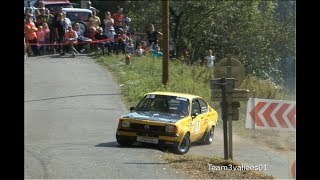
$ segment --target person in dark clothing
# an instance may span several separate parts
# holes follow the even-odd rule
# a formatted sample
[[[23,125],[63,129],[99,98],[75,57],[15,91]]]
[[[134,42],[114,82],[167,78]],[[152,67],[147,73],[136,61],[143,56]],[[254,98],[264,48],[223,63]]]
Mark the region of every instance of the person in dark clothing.
[[[103,35],[103,29],[100,27],[96,29],[97,33],[95,34],[95,38],[96,40],[100,40],[107,39],[107,37],[104,33]],[[106,42],[100,42],[99,41],[98,46],[102,51],[103,54],[105,54],[104,50],[106,46]],[[107,54],[111,54],[110,53],[109,49]]]
[[[121,28],[119,28],[115,36],[114,35],[115,43],[115,51],[117,55],[118,55],[120,51],[124,54],[125,54],[126,40],[126,36],[123,29]]]
[[[58,12],[58,15],[57,20],[53,22],[53,26],[55,27],[55,31],[57,36],[57,40],[60,45],[60,55],[65,55],[64,48],[63,42],[64,44],[65,31],[66,27],[65,29],[64,17],[63,19],[64,15],[61,11],[59,14]]]
[[[158,44],[158,35],[161,35],[162,37],[162,33],[158,31],[156,31],[153,24],[151,24],[148,31],[146,33],[146,37],[148,44],[148,46],[152,46],[153,51],[154,50],[157,50]]]

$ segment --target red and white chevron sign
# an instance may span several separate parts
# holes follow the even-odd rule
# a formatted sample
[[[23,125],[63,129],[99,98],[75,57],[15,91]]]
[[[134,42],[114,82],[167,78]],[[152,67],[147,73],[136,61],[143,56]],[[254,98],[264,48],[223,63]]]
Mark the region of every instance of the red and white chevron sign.
[[[292,131],[296,130],[296,101],[290,101],[274,100],[266,99],[250,98],[247,105],[246,128],[255,129],[278,129]]]

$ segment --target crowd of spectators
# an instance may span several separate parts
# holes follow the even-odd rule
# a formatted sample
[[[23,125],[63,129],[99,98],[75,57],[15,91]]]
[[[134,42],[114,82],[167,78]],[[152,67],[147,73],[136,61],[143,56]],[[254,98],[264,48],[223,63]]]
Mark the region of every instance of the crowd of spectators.
[[[92,11],[92,15],[87,22],[88,32],[83,32],[83,30],[80,26],[79,22],[72,22],[67,17],[61,6],[57,13],[53,14],[45,7],[43,2],[40,1],[39,7],[33,7],[29,1],[28,3],[28,7],[26,7],[24,16],[25,22],[24,27],[25,57],[30,56],[38,56],[44,54],[51,54],[58,53],[61,55],[65,55],[67,51],[71,51],[72,56],[75,56],[75,53],[85,53],[87,49],[96,50],[102,50],[102,54],[120,53],[141,56],[150,53],[157,57],[163,56],[158,45],[159,37],[163,34],[155,29],[154,25],[151,24],[149,28],[145,33],[145,37],[143,38],[134,36],[133,32],[130,28],[131,22],[128,11],[124,11],[122,7],[117,7],[117,11],[113,14],[109,11],[105,11],[103,21],[97,15],[98,9],[91,6],[90,0],[87,8]]]

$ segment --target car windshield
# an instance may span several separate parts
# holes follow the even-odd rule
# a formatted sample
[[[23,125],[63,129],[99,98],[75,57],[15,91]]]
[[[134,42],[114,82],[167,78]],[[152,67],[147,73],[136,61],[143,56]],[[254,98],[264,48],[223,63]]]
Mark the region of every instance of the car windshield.
[[[69,18],[71,22],[80,21],[88,22],[90,17],[91,17],[91,14],[87,12],[68,12],[67,11],[66,16]]]
[[[181,97],[173,96],[162,95],[148,94],[141,100],[135,109],[137,111],[152,111],[169,113],[182,115],[185,116],[189,115],[189,100],[186,98]]]

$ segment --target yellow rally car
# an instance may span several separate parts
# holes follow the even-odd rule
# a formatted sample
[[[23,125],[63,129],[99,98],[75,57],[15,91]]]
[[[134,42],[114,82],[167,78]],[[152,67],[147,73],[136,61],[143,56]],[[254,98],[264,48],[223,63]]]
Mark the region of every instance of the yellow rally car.
[[[118,143],[123,146],[128,146],[136,142],[151,143],[173,148],[174,152],[181,154],[187,153],[191,146],[191,142],[200,141],[204,144],[210,144],[213,142],[214,134],[214,130],[217,124],[218,116],[217,112],[206,102],[200,97],[195,95],[169,92],[152,92],[144,95],[143,99],[139,102],[137,106],[130,108],[131,113],[122,116],[119,120],[116,137]]]

